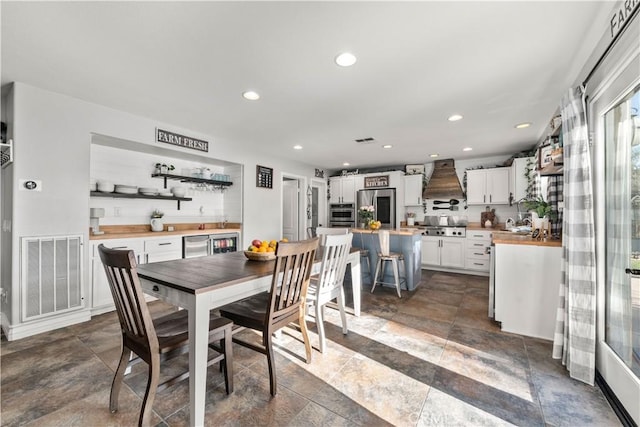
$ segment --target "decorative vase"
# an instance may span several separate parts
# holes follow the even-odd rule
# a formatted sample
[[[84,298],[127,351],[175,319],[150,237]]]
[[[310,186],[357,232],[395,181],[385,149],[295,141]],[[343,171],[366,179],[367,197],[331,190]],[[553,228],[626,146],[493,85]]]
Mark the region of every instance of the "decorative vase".
[[[531,214],[532,230],[540,229],[539,230],[549,229],[549,219],[546,215],[542,218],[541,219],[535,211],[531,211]]]
[[[164,227],[163,220],[162,218],[151,218],[150,224],[151,226],[151,230],[155,232],[159,232],[163,231]]]

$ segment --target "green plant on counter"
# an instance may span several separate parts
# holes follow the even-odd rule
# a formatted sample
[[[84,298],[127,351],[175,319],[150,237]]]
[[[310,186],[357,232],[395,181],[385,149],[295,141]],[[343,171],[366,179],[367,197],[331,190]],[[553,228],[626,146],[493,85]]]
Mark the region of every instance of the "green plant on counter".
[[[162,218],[164,215],[165,214],[161,211],[157,209],[155,209],[151,215],[151,218]]]
[[[540,197],[536,198],[536,199],[523,202],[524,207],[529,211],[535,211],[539,218],[541,218],[548,216],[550,219],[555,220],[557,216],[551,205]]]

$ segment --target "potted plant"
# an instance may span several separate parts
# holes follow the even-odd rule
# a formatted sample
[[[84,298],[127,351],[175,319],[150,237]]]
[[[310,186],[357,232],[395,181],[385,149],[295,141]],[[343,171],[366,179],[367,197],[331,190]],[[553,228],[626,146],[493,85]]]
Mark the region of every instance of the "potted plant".
[[[155,209],[152,213],[150,223],[152,231],[157,232],[163,231],[164,227],[164,224],[162,219],[164,215],[164,214],[161,210]]]
[[[161,163],[156,163],[155,166],[154,174],[158,174],[162,173],[161,167]]]
[[[373,220],[375,209],[375,207],[371,205],[367,206],[361,206],[358,213],[361,220],[361,227],[363,228],[367,227],[372,220]]]
[[[531,212],[535,212],[538,217],[541,218],[547,217],[551,219],[555,219],[556,213],[550,204],[542,199],[542,197],[538,197],[538,198],[531,200],[526,201],[523,203],[526,209]]]

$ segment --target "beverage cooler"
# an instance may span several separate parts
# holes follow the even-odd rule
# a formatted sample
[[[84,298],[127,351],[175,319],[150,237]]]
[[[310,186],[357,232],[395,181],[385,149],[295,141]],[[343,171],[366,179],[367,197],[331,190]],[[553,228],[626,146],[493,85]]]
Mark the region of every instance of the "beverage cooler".
[[[190,258],[202,256],[206,256],[215,254],[238,251],[239,237],[239,233],[218,233],[220,234],[203,235],[187,236],[183,237],[183,258]]]

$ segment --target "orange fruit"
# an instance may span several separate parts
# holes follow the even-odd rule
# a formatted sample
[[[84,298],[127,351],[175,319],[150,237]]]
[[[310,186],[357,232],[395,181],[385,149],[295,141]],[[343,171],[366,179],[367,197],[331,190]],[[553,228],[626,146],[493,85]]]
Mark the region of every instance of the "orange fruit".
[[[262,253],[267,252],[267,248],[265,246],[261,246],[261,247],[257,249],[257,253],[258,252]]]
[[[283,238],[282,237],[281,242],[288,242],[288,239],[287,238]]]
[[[273,247],[268,247],[266,250],[266,252],[274,252],[275,250],[275,248]]]

